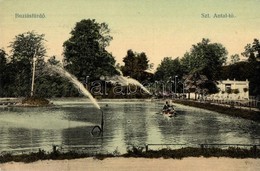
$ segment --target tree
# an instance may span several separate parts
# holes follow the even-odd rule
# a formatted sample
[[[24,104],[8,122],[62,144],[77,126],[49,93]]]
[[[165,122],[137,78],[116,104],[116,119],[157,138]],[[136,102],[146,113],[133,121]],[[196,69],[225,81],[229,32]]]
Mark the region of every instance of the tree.
[[[241,54],[244,56],[248,58],[249,65],[248,68],[253,70],[248,78],[250,82],[249,87],[249,92],[251,95],[260,96],[260,44],[258,39],[254,39],[252,44],[247,44],[245,47],[245,51]]]
[[[46,41],[44,38],[44,34],[37,34],[35,31],[28,32],[20,34],[16,36],[15,37],[14,41],[10,43],[11,53],[11,60],[8,69],[11,73],[9,74],[10,78],[12,81],[9,87],[9,92],[10,92],[14,93],[11,95],[16,96],[28,96],[30,92],[31,81],[32,71],[33,58],[36,58],[36,67],[39,73],[41,71],[44,64],[44,57],[46,53],[46,49],[44,43]]]
[[[1,69],[5,66],[7,62],[6,55],[7,55],[5,51],[1,49],[0,50],[0,67]]]
[[[61,62],[56,59],[56,56],[53,56],[49,58],[47,62],[48,64],[53,65],[59,65],[60,63]]]
[[[157,68],[155,74],[155,80],[163,80],[164,82],[169,80],[170,76],[173,80],[174,77],[178,75],[179,79],[180,78],[183,76],[183,72],[181,64],[179,58],[172,59],[171,57],[165,57],[161,62]]]
[[[233,54],[235,55],[231,55],[231,64],[232,64],[236,63],[240,61],[240,58],[238,54]]]
[[[123,58],[124,66],[121,67],[122,71],[124,76],[129,76],[136,79],[141,82],[145,81],[150,74],[146,72],[149,66],[149,61],[145,53],[143,52],[139,53],[135,52],[134,53],[131,49],[127,51],[127,55]]]
[[[181,63],[185,77],[183,78],[185,83],[185,88],[191,92],[200,93],[204,92],[211,93],[215,93],[218,91],[216,85],[216,81],[220,79],[220,75],[222,67],[226,62],[227,56],[227,50],[219,43],[210,43],[210,39],[205,39],[203,38],[201,42],[197,43],[196,45],[192,45],[190,52],[186,52],[181,60]]]
[[[248,57],[249,62],[252,61],[260,60],[260,44],[258,39],[254,39],[252,44],[247,44],[244,49],[246,50],[242,53],[242,56]]]
[[[186,52],[183,57],[182,57],[180,61],[184,74],[188,74],[194,70],[194,68],[197,68],[193,65],[196,65],[196,61],[195,58],[192,57],[189,52]]]
[[[6,79],[7,73],[6,74],[7,60],[6,55],[7,55],[5,51],[1,49],[0,50],[0,97],[4,96],[4,90],[3,92],[4,88],[2,87],[4,87],[6,83]]]
[[[110,76],[118,73],[115,68],[115,60],[111,53],[108,53],[105,48],[107,47],[112,39],[113,38],[109,35],[110,31],[106,23],[98,23],[94,20],[88,19],[86,20],[84,19],[79,22],[77,22],[75,28],[71,32],[71,37],[66,41],[65,41],[63,45],[64,49],[64,54],[65,68],[70,72],[75,75],[78,79],[83,81],[86,76],[90,76],[90,79],[96,79],[103,75],[107,75]]]
[[[44,57],[46,53],[46,49],[44,43],[46,41],[44,38],[45,35],[44,34],[40,34],[40,35],[33,31],[31,31],[29,32],[23,33],[16,36],[14,41],[10,43],[11,51],[12,55],[11,56],[11,62],[15,62],[22,61],[29,63],[33,62],[32,61],[32,58],[36,56],[37,60],[43,60]]]
[[[137,66],[138,71],[143,71],[147,70],[149,65],[148,66],[149,61],[145,53],[143,52],[141,52],[141,53],[137,55],[137,60],[136,58],[137,64],[138,68]]]
[[[195,99],[197,99],[197,94],[203,95],[210,92],[211,90],[210,91],[209,87],[212,87],[208,85],[211,84],[211,83],[205,75],[202,75],[197,72],[195,72],[184,76],[183,79],[184,79],[185,91],[186,89],[188,93],[193,92],[195,93]],[[189,97],[190,99],[190,94]],[[216,89],[216,86],[215,87]]]
[[[47,65],[49,66],[47,67],[45,67],[42,73],[41,72],[41,77],[38,77],[37,81],[35,83],[36,86],[35,93],[37,96],[44,97],[49,97],[47,98],[56,97],[76,97],[80,95],[80,93],[78,91],[68,79],[60,76],[59,74],[50,70],[51,65],[61,65],[60,61],[55,58],[57,57],[53,56],[47,60],[46,66]]]
[[[247,61],[240,61],[242,62],[237,62],[233,64],[227,65],[222,67],[221,72],[221,79],[225,80],[228,79],[232,79],[230,80],[237,79],[235,80],[245,81],[245,80],[250,78],[254,72],[254,68],[251,68],[249,62]]]
[[[130,49],[127,51],[127,55],[123,58],[124,66],[122,66],[122,70],[123,74],[128,76],[133,77],[134,73],[135,61],[136,56],[134,52]]]
[[[193,73],[197,72],[201,74],[206,76],[209,80],[219,80],[220,70],[222,66],[226,61],[227,57],[227,51],[223,45],[219,43],[210,43],[210,39],[202,39],[202,42],[197,43],[197,44],[192,46],[190,53],[186,53],[181,61],[183,66],[188,73]]]

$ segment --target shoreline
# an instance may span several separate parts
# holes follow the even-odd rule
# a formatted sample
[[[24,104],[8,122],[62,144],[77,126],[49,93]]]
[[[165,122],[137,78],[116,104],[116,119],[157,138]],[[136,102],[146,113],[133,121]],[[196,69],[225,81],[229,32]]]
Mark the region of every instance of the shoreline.
[[[185,105],[200,108],[208,110],[217,112],[223,114],[228,115],[234,117],[239,117],[245,119],[254,121],[260,123],[260,111],[251,110],[245,109],[236,108],[228,106],[218,105],[219,104],[214,104],[207,102],[200,102],[189,100],[173,99],[172,102],[175,103],[183,105]]]
[[[106,154],[98,153],[94,155],[90,153],[78,152],[74,151],[62,152],[54,146],[52,152],[47,152],[41,149],[37,152],[33,152],[26,154],[27,153],[17,154],[5,153],[1,153],[0,158],[0,163],[17,162],[32,163],[37,161],[50,160],[65,160],[78,159],[92,157],[93,159],[102,160],[109,158],[135,158],[158,159],[162,158],[165,159],[181,159],[193,157],[203,157],[207,158],[212,157],[220,157],[242,159],[250,158],[255,159],[260,159],[260,149],[258,148],[260,145],[240,145],[242,146],[246,146],[249,148],[238,148],[239,144],[235,144],[236,147],[233,145],[226,149],[222,149],[214,147],[214,143],[210,148],[210,144],[201,144],[199,148],[189,147],[177,149],[171,149],[165,148],[158,150],[150,150],[148,146],[144,147],[133,147],[127,151],[128,152],[123,154],[117,153],[108,153]]]
[[[10,171],[8,170],[17,171],[35,171],[33,170],[42,171],[50,170],[55,171],[81,171],[85,170],[92,171],[126,171],[131,170],[146,171],[153,171],[163,170],[165,171],[176,170],[207,171],[225,171],[234,170],[238,171],[251,170],[260,170],[260,159],[237,159],[221,157],[219,158],[214,157],[210,158],[198,157],[192,157],[181,159],[165,159],[161,158],[157,159],[137,158],[127,158],[118,157],[114,158],[107,158],[103,160],[99,160],[91,158],[87,158],[68,160],[51,160],[37,161],[29,164],[18,162],[12,162],[0,164],[1,171]]]

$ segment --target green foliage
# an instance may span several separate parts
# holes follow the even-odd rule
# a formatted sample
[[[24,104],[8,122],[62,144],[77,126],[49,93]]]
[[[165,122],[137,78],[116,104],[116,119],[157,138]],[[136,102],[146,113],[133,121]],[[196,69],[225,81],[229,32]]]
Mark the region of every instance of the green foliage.
[[[260,44],[258,39],[254,39],[253,43],[251,44],[247,44],[245,47],[245,51],[241,54],[244,56],[248,58],[248,69],[250,76],[249,74],[248,78],[250,82],[250,94],[256,96],[260,96]]]
[[[28,96],[30,92],[31,81],[32,73],[32,68],[33,58],[36,58],[36,71],[37,71],[36,75],[40,75],[39,73],[41,72],[44,64],[44,60],[43,60],[46,50],[44,44],[45,40],[43,34],[39,35],[33,31],[32,32],[28,32],[20,34],[16,36],[14,41],[10,43],[11,51],[10,62],[7,66],[8,73],[7,71],[8,78],[7,82],[8,86],[7,85],[6,89],[8,93],[7,96]]]
[[[234,54],[236,55],[231,55],[230,59],[231,57],[231,64],[232,64],[236,63],[240,61],[240,58],[238,54]]]
[[[138,157],[142,156],[142,155],[144,152],[144,147],[136,146],[130,146],[132,147],[127,147],[127,154],[131,156],[132,157]]]
[[[124,75],[129,76],[133,78],[134,72],[136,65],[136,55],[131,49],[127,51],[127,55],[123,58],[123,61],[125,65],[123,66],[122,67],[122,71]]]
[[[35,94],[36,94],[41,97],[49,97],[47,98],[56,97],[77,97],[81,94],[78,91],[67,79],[63,78],[56,74],[52,74],[50,75],[47,74],[43,75],[36,80],[35,89]]]
[[[36,94],[41,97],[49,97],[47,98],[56,97],[78,97],[80,94],[76,88],[74,87],[72,83],[67,80],[67,79],[62,77],[56,73],[50,72],[49,71],[46,67],[43,71],[43,75],[42,73],[41,76],[36,79],[35,86],[35,94]],[[60,65],[60,62],[56,60],[55,55],[48,60],[47,65]]]
[[[44,34],[42,34],[40,35],[33,31],[30,32],[23,33],[16,36],[15,37],[15,41],[11,42],[9,47],[13,48],[11,50],[12,54],[10,59],[14,62],[19,61],[23,61],[29,63],[31,63],[33,57],[36,57],[37,59],[38,60],[43,59],[46,53],[46,49],[44,45],[44,43],[46,40],[44,38]]]
[[[152,150],[144,151],[140,150],[139,151],[140,147],[135,147],[130,150],[127,151],[127,154],[122,155],[125,157],[134,157],[155,158],[159,158],[163,157],[164,158],[168,158],[181,159],[185,157],[202,157],[200,156],[209,157],[221,157],[242,158],[255,158],[259,157],[260,150],[258,149],[254,150],[253,148],[249,149],[238,148],[230,147],[227,149],[222,149],[213,147],[211,148],[203,148],[187,147],[179,149],[173,149],[165,148],[158,150]]]
[[[178,76],[180,79],[183,75],[183,72],[181,64],[179,58],[172,59],[171,57],[165,57],[161,62],[157,68],[156,72],[155,73],[155,80],[158,80],[169,81],[169,79],[171,79],[173,80],[175,76]]]
[[[216,85],[216,83],[211,80],[210,80],[204,75],[202,75],[197,72],[186,75],[186,76],[182,77],[184,78],[184,85],[186,89],[189,92],[194,92],[200,94],[217,93],[219,91]]]
[[[232,92],[232,90],[230,88],[225,91],[229,94],[233,93]]]
[[[66,41],[65,41],[63,45],[64,49],[64,54],[65,68],[71,73],[76,76],[79,80],[83,81],[86,76],[90,76],[90,80],[99,79],[100,76],[105,75],[112,76],[110,75],[118,74],[114,66],[115,64],[115,60],[112,54],[108,53],[105,48],[107,47],[112,39],[113,38],[109,35],[110,31],[106,23],[98,23],[94,20],[88,19],[86,20],[84,19],[79,22],[77,22],[75,28],[71,32],[71,37]]]
[[[226,61],[227,57],[227,51],[223,45],[219,43],[210,43],[210,39],[202,39],[202,42],[197,43],[197,44],[192,46],[190,53],[186,53],[182,59],[181,62],[187,73],[190,73],[197,72],[201,74],[206,75],[209,80],[218,80],[219,78],[220,71],[222,66]]]
[[[249,62],[245,61],[241,61],[230,65],[224,66],[222,67],[221,74],[221,79],[225,80],[227,79],[231,79],[231,80],[235,79],[241,81],[245,81],[247,79],[251,78],[252,74],[253,76],[254,68],[252,68]]]
[[[0,65],[2,67],[0,67],[2,70],[3,66],[4,68],[7,62],[6,55],[7,55],[5,51],[1,49],[0,50]]]
[[[243,88],[243,90],[245,93],[248,92],[248,88]]]
[[[221,79],[234,79],[244,81],[245,81],[247,78],[250,83],[249,86],[249,91],[250,95],[259,96],[260,94],[260,64],[259,60],[260,60],[259,54],[260,50],[260,45],[258,40],[254,39],[253,43],[245,46],[245,51],[241,54],[249,59],[246,61],[237,62],[233,64],[225,66],[222,67],[221,75]]]
[[[47,62],[48,64],[53,65],[59,65],[60,63],[61,62],[56,59],[56,56],[53,56],[49,58]]]
[[[121,68],[124,75],[133,77],[141,82],[155,80],[169,84],[169,81],[174,81],[174,76],[178,74],[178,80],[184,80],[184,75],[188,76],[196,74],[206,76],[207,80],[199,79],[190,83],[190,87],[195,87],[197,93],[206,90],[211,93],[216,92],[215,80],[226,79],[249,80],[249,95],[260,96],[260,44],[258,39],[254,39],[252,43],[245,46],[245,51],[241,54],[249,59],[246,61],[239,61],[239,54],[231,55],[231,65],[224,66],[228,53],[221,43],[212,43],[207,39],[202,39],[202,41],[193,45],[190,51],[185,53],[182,59],[177,58],[165,57],[161,62],[156,71],[155,75],[146,72],[150,65],[145,52],[139,53],[128,50],[126,55],[123,60],[124,64]],[[35,94],[40,97],[57,97],[80,96],[79,92],[66,79],[62,78],[56,74],[44,73],[44,57],[46,53],[44,34],[38,34],[33,31],[16,35],[14,41],[10,43],[11,53],[9,57],[4,50],[0,49],[0,96],[19,97],[26,97],[30,94],[32,71],[32,63],[34,56],[36,59],[36,69]],[[88,19],[76,23],[75,27],[71,32],[71,37],[63,43],[64,49],[64,54],[65,68],[74,75],[81,81],[85,81],[86,76],[90,76],[88,81],[93,81],[98,79],[102,76],[110,76],[118,73],[115,68],[115,60],[111,53],[106,52],[106,48],[112,39],[110,35],[110,30],[106,23],[98,23],[94,20]],[[108,89],[108,96],[102,97],[121,98],[126,98],[125,94],[115,96],[112,91],[114,87],[111,85]],[[48,61],[49,64],[56,65],[62,65],[53,55]],[[138,93],[128,96],[134,98],[145,97]],[[177,84],[177,92],[181,92],[182,85]],[[188,84],[184,86],[187,89]]]
[[[6,57],[7,55],[4,50],[0,49],[0,98],[2,95],[3,97],[5,93],[4,88],[7,83],[7,59]]]
[[[44,98],[34,97],[28,97],[22,100],[22,104],[32,106],[45,106],[49,105],[49,101],[48,100]]]
[[[225,48],[219,43],[210,43],[209,39],[202,39],[202,41],[192,46],[190,52],[186,52],[180,61],[178,58],[173,60],[169,57],[164,58],[161,63],[158,67],[155,75],[155,79],[163,80],[164,82],[168,80],[176,75],[184,81],[185,85],[185,89],[199,93],[214,93],[218,92],[215,81],[219,79],[222,65],[226,62],[227,56],[227,52]],[[206,78],[206,79],[197,78],[196,76],[202,76]],[[182,76],[187,75],[184,77]]]
[[[258,39],[254,39],[252,44],[247,44],[244,49],[246,50],[242,53],[243,56],[248,57],[249,62],[258,60],[260,59],[260,44]]]
[[[147,70],[149,66],[149,61],[145,53],[143,52],[139,53],[133,52],[131,49],[127,51],[127,55],[123,58],[124,66],[121,67],[122,71],[124,76],[129,76],[141,82],[142,82],[148,79],[146,78],[153,76],[151,75],[144,70]]]
[[[92,157],[96,159],[102,160],[109,157],[132,157],[155,158],[166,158],[181,159],[185,157],[202,157],[200,156],[209,157],[219,157],[242,158],[260,158],[260,149],[253,147],[249,149],[230,147],[226,149],[216,148],[217,147],[207,148],[203,147],[203,148],[188,147],[177,149],[164,148],[159,150],[150,150],[144,151],[144,147],[134,146],[127,149],[127,153],[120,155],[117,151],[113,153],[103,154],[99,153],[94,155],[92,154],[72,151],[66,152],[61,152],[58,150],[53,150],[52,152],[48,153],[41,149],[37,152],[32,152],[28,154],[13,155],[9,153],[0,155],[0,163],[4,163],[13,161],[16,162],[23,162],[27,163],[34,162],[38,160],[60,160],[69,159],[67,160],[81,158]]]
[[[239,93],[239,90],[237,89],[232,89],[232,93],[237,94]]]
[[[196,66],[195,67],[196,63],[195,58],[192,57],[189,52],[186,52],[183,57],[182,57],[180,61],[184,74],[188,74],[192,72]]]
[[[44,35],[40,35],[34,32],[27,32],[16,36],[14,41],[10,43],[11,51],[10,61],[8,63],[7,61],[5,52],[1,50],[0,53],[1,64],[0,71],[0,96],[15,97],[25,97],[29,96],[31,88],[32,68],[32,62],[33,58],[36,58],[36,66],[35,89],[35,95],[39,97],[60,97],[75,96],[79,96],[78,90],[74,88],[72,84],[63,78],[56,74],[51,73],[44,68],[46,64],[43,59],[46,52],[44,45]],[[48,61],[49,64],[54,64],[59,65],[60,63],[53,55]]]

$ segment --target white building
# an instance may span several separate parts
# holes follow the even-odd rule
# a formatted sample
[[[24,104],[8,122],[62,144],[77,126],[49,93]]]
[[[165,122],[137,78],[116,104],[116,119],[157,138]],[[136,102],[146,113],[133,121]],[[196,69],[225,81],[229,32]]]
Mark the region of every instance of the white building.
[[[240,81],[232,80],[227,79],[227,80],[218,81],[217,87],[219,88],[219,93],[210,95],[210,98],[213,99],[218,99],[223,100],[221,99],[239,100],[248,100],[249,98],[249,82],[248,80],[244,81]]]

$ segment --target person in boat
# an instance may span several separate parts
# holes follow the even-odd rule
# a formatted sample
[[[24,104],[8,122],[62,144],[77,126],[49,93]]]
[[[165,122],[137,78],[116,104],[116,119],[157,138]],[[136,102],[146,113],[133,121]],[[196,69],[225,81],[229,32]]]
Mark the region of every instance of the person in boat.
[[[169,104],[167,100],[163,108],[164,113],[165,112],[169,111],[171,106]]]
[[[163,108],[163,112],[166,113],[173,113],[174,111],[174,110],[173,106],[169,105],[168,101],[167,100]]]

